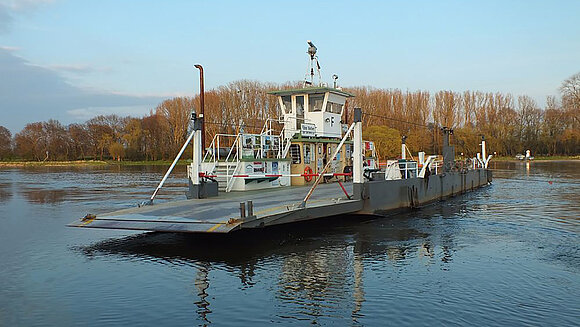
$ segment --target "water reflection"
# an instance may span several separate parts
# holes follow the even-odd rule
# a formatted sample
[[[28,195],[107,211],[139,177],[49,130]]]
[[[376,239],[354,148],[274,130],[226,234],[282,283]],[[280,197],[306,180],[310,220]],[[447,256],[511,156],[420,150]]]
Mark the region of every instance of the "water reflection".
[[[429,258],[425,264],[434,265],[437,254],[435,242],[442,238],[440,264],[444,265],[451,261],[453,241],[446,235],[432,239],[431,233],[422,232],[409,225],[410,218],[415,212],[397,217],[343,217],[325,221],[300,224],[296,226],[238,233],[227,236],[151,233],[141,234],[120,239],[113,239],[74,249],[89,257],[102,256],[112,256],[126,260],[141,260],[173,265],[188,265],[195,269],[194,287],[196,295],[194,302],[199,319],[205,324],[211,324],[211,300],[218,297],[211,285],[209,275],[212,270],[226,270],[230,276],[235,276],[239,281],[239,289],[252,288],[255,283],[256,269],[264,270],[268,266],[267,276],[276,280],[274,294],[284,308],[281,319],[307,320],[311,323],[320,323],[320,318],[335,315],[336,311],[348,307],[352,321],[355,325],[362,316],[361,311],[365,301],[364,271],[388,262],[395,267],[404,267],[411,260]],[[447,214],[451,208],[443,209]],[[454,206],[458,211],[461,207]]]
[[[101,166],[96,167],[36,167],[13,170],[9,172],[11,179],[15,181],[13,191],[22,196],[28,203],[40,205],[45,204],[55,205],[68,201],[78,202],[91,201],[108,201],[112,198],[119,202],[126,201],[131,204],[141,199],[147,198],[155,188],[163,174],[163,166]],[[169,199],[185,199],[185,191],[186,187],[184,173],[177,171],[166,182],[158,197],[161,201]],[[0,202],[3,195],[5,199],[13,195],[7,191],[2,194],[3,189],[0,185]]]
[[[12,183],[0,183],[0,203],[3,202],[7,202],[12,197],[12,193],[11,189],[12,187]]]
[[[198,308],[196,311],[201,320],[206,324],[210,324],[211,322],[208,318],[208,314],[211,313],[209,301],[206,299],[209,295],[207,291],[210,286],[208,276],[210,267],[209,263],[205,262],[199,264],[196,274],[194,283],[197,293],[198,301],[194,302]]]
[[[528,176],[529,178],[530,172],[530,163],[531,162],[527,161],[525,163],[526,172],[526,176]]]
[[[122,231],[72,230],[63,227],[77,214],[123,207],[151,194],[165,170],[134,167],[77,169],[9,170],[0,172],[0,238],[0,279],[6,284],[0,291],[0,325],[21,326],[42,324],[59,325],[73,324],[67,317],[93,325],[252,325],[270,322],[334,325],[420,325],[428,321],[436,325],[577,325],[577,284],[580,265],[578,234],[580,227],[580,164],[531,162],[529,177],[524,162],[494,163],[494,180],[491,187],[410,213],[375,219],[334,219],[297,227],[234,235],[230,238],[206,238],[189,235],[148,233],[100,242],[90,241],[127,233]],[[182,176],[175,176],[175,189],[183,199]],[[38,191],[63,190],[64,198]],[[71,253],[70,244],[83,244]]]
[[[70,194],[66,191],[61,189],[55,189],[31,188],[23,188],[20,192],[26,199],[29,203],[44,204],[56,204],[65,201]]]
[[[362,259],[360,255],[355,254],[353,258],[354,286],[353,284],[354,291],[353,294],[354,307],[352,311],[351,317],[354,322],[358,322],[357,319],[361,317],[360,310],[361,312],[363,302],[365,301],[364,280],[364,265]]]

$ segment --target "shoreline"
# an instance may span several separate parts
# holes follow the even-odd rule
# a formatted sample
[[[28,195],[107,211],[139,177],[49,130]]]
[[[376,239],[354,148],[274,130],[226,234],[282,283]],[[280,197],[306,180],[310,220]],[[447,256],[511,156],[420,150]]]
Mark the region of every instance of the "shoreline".
[[[575,155],[577,156],[565,156],[543,157],[545,156],[536,157],[528,162],[566,162],[580,161],[580,155]],[[511,162],[527,162],[526,160],[520,160],[513,157],[494,157],[490,160],[492,161]]]
[[[74,161],[0,161],[0,168],[36,167],[69,167],[92,166],[108,166],[112,165],[127,166],[167,166],[171,165],[172,161],[133,161],[93,160],[78,160]],[[580,155],[576,156],[566,156],[544,157],[539,157],[532,160],[529,162],[567,162],[580,161]],[[491,161],[512,162],[527,162],[524,160],[519,160],[512,157],[494,157]],[[189,164],[190,160],[180,160],[176,165],[185,165]]]
[[[75,161],[0,161],[0,168],[9,168],[32,167],[71,167],[94,166],[109,166],[113,165],[124,166],[139,166],[143,165],[152,166],[167,166],[171,165],[172,161],[122,161],[80,160]],[[180,160],[176,165],[185,165],[189,163],[187,160]]]

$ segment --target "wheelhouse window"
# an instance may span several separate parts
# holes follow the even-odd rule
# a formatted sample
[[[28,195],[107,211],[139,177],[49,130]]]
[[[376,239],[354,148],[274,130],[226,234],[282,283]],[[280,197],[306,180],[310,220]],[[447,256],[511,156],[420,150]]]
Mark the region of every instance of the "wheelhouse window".
[[[304,107],[305,97],[303,96],[296,96],[296,109],[297,115],[302,116],[304,113]]]
[[[326,112],[336,113],[337,114],[341,114],[342,110],[342,106],[341,104],[335,103],[328,101],[327,104],[326,108]]]
[[[283,108],[283,111],[286,113],[291,113],[292,111],[292,107],[291,96],[281,96],[282,102],[285,108]]]
[[[313,94],[309,96],[309,112],[318,112],[322,111],[323,108],[322,108],[324,100],[324,94]]]

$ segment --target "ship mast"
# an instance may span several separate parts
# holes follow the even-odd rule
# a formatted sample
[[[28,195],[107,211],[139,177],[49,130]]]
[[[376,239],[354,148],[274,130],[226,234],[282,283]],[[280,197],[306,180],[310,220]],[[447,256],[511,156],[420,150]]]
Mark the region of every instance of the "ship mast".
[[[321,69],[316,52],[317,54],[317,49],[315,45],[309,39],[307,42],[309,46],[307,53],[310,57],[309,60],[307,72],[306,71],[304,82],[304,87],[315,86],[314,82],[315,74],[315,67],[317,72],[318,80],[318,86],[321,86],[322,81],[320,68]]]

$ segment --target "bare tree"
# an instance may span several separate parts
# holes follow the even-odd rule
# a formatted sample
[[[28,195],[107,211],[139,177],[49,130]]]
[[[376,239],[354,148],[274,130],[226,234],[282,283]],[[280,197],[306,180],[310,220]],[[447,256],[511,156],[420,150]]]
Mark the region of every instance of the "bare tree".
[[[178,97],[166,100],[159,104],[155,110],[156,114],[163,118],[164,127],[168,129],[168,136],[170,139],[171,153],[177,153],[180,148],[187,137],[187,132],[190,121],[191,113],[193,109],[193,99],[185,97]]]
[[[560,89],[562,96],[563,101],[565,106],[570,106],[574,108],[580,108],[580,73],[576,73],[564,81],[561,86]]]
[[[1,160],[6,159],[11,156],[12,152],[12,135],[10,131],[6,128],[4,126],[0,126],[0,158]]]

